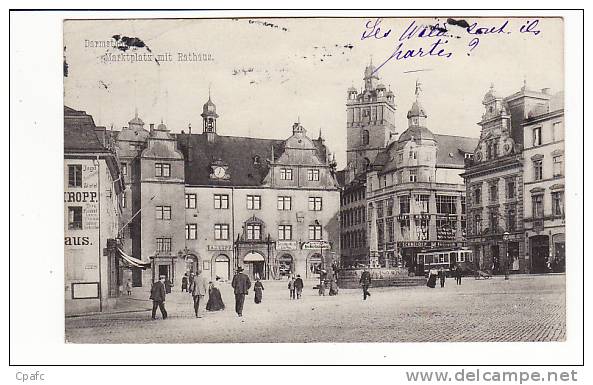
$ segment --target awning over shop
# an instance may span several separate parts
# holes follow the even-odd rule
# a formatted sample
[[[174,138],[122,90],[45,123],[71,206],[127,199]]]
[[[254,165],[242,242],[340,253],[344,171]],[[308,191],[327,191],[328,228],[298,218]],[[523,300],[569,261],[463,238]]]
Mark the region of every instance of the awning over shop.
[[[249,252],[244,258],[244,262],[262,262],[264,261],[264,257],[261,254],[257,253]]]
[[[148,268],[151,266],[151,262],[146,262],[128,255],[120,248],[117,248],[120,257],[125,263],[131,267]]]

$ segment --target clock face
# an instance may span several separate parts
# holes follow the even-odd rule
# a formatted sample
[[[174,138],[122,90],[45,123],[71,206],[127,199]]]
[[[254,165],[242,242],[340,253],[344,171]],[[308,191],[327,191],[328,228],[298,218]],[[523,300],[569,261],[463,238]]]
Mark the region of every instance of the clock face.
[[[222,167],[216,167],[214,170],[214,174],[217,178],[221,178],[224,177],[225,173],[225,169]]]

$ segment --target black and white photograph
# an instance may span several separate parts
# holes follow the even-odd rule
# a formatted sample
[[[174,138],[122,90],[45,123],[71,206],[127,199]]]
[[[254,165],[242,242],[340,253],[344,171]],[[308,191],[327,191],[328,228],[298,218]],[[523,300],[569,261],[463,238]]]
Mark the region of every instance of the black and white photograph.
[[[111,9],[10,9],[8,148],[9,159],[8,322],[9,379],[21,383],[175,383],[179,382],[284,384],[386,382],[519,383],[584,382],[588,269],[585,154],[590,134],[585,128],[584,26],[583,10],[523,9],[221,9],[157,8],[136,9],[123,0]]]
[[[564,341],[566,337],[566,281],[564,132],[571,129],[564,121],[563,19],[554,17],[464,18],[277,18],[64,20],[64,249],[65,339],[67,343],[324,342],[413,342]]]

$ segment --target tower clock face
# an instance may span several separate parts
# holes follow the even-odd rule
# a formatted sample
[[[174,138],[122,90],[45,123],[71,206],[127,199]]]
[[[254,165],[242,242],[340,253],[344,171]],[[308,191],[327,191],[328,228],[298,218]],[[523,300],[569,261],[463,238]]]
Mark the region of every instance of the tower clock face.
[[[219,166],[214,169],[214,175],[218,178],[223,178],[225,176],[225,172],[226,173],[224,168]]]

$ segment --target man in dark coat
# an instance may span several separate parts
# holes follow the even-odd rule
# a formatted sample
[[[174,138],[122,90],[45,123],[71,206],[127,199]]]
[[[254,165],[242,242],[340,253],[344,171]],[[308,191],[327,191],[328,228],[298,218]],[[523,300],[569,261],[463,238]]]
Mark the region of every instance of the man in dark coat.
[[[251,283],[247,275],[243,273],[243,268],[238,266],[237,272],[233,278],[231,286],[234,288],[235,300],[235,310],[239,317],[242,317],[243,306],[245,297],[248,293],[249,288],[251,287]]]
[[[368,289],[371,283],[371,277],[370,273],[366,267],[363,272],[359,281],[359,282],[362,286],[363,292],[363,300],[367,300],[367,296],[370,297],[371,295],[368,291]]]
[[[154,321],[156,318],[156,313],[157,307],[159,308],[163,319],[166,319],[168,315],[164,305],[165,301],[166,294],[165,285],[165,275],[160,276],[160,280],[152,284],[150,299],[153,299],[152,318]]]
[[[296,291],[297,299],[300,299],[302,294],[302,291],[304,287],[304,283],[300,275],[297,275],[297,277],[294,282],[294,287]]]

